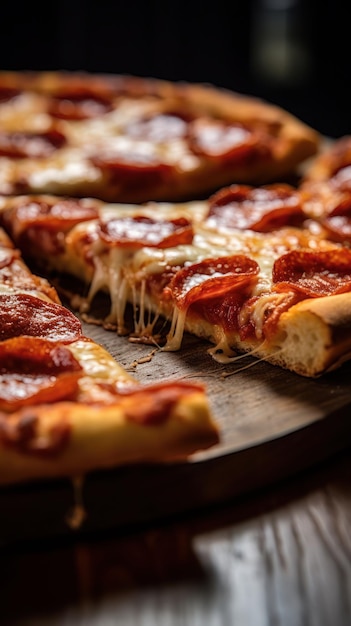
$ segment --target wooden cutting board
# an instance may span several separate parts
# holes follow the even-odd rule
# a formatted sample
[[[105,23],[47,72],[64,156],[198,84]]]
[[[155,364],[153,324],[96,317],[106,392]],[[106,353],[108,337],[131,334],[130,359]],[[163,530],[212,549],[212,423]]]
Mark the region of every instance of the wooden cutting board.
[[[87,476],[79,493],[86,515],[79,529],[72,529],[68,521],[77,499],[70,479],[44,482],[5,488],[0,491],[0,539],[4,542],[72,535],[77,533],[81,536],[88,534],[150,522],[220,503],[287,477],[322,460],[349,445],[351,438],[351,364],[346,364],[339,370],[316,380],[304,378],[247,356],[235,365],[221,365],[215,362],[208,353],[209,344],[186,335],[181,351],[173,353],[158,351],[149,346],[130,343],[126,337],[120,337],[95,325],[83,324],[85,333],[106,347],[126,369],[142,382],[147,383],[165,379],[180,378],[200,380],[207,388],[212,409],[222,434],[220,444],[205,452],[195,454],[190,462],[168,465],[132,466],[97,472]]]

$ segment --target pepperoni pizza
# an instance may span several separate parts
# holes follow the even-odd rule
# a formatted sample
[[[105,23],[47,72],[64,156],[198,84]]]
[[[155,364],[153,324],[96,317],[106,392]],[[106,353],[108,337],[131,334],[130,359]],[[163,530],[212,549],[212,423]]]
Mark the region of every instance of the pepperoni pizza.
[[[265,101],[220,89],[213,86],[135,77],[62,72],[1,72],[0,77],[0,195],[43,193],[98,198],[110,202],[144,202],[150,200],[176,201],[206,196],[222,186],[237,182],[255,184],[274,182],[294,174],[301,163],[315,154],[319,145],[319,134],[283,109]]]
[[[31,480],[62,476],[77,477],[93,470],[134,462],[166,461],[184,459],[193,452],[210,447],[218,442],[218,429],[211,416],[208,400],[201,385],[174,381],[142,385],[132,378],[100,345],[83,335],[80,320],[62,305],[55,289],[44,279],[32,274],[4,232],[0,231],[0,484],[4,485]]]
[[[249,354],[307,377],[315,377],[337,367],[351,356],[351,182],[351,142],[347,138],[315,160],[297,187],[278,180],[289,177],[303,161],[317,153],[319,135],[283,110],[261,101],[205,86],[120,76],[94,76],[58,73],[0,73],[0,484],[57,476],[76,476],[94,469],[141,461],[165,461],[182,458],[218,443],[219,435],[203,386],[176,381],[140,385],[100,346],[83,334],[80,316],[90,322],[95,295],[107,294],[108,314],[92,321],[136,341],[152,343],[162,350],[180,350],[185,331],[209,341],[209,354],[220,363],[233,363]],[[84,289],[71,292],[70,309],[64,307],[52,282],[52,272],[63,279],[74,277]]]
[[[298,188],[285,183],[255,186],[233,184],[216,192],[206,200],[177,203],[111,204],[92,198],[79,199],[46,195],[19,196],[2,199],[0,223],[28,260],[42,268],[54,270],[61,275],[73,275],[86,286],[81,295],[72,294],[71,305],[89,320],[91,304],[98,292],[109,294],[110,307],[107,316],[99,321],[107,328],[129,336],[133,341],[152,342],[163,350],[181,350],[184,331],[210,341],[209,353],[219,362],[232,363],[248,353],[304,376],[315,377],[337,367],[351,356],[351,269],[350,230],[351,185],[346,183],[347,172],[351,181],[350,168],[343,167],[316,189],[312,168]]]

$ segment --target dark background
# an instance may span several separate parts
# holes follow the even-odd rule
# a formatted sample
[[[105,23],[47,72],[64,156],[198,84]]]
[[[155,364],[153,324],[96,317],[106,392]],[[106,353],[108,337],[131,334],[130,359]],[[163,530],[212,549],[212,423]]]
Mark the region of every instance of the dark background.
[[[328,0],[214,0],[210,3],[180,0],[172,2],[154,0],[113,2],[109,0],[86,2],[82,0],[62,0],[56,4],[33,1],[2,2],[0,18],[0,68],[7,70],[35,69],[42,70],[64,69],[152,76],[174,80],[201,81],[259,96],[283,106],[327,136],[336,137],[351,132],[351,92],[350,88],[351,32],[347,3]]]

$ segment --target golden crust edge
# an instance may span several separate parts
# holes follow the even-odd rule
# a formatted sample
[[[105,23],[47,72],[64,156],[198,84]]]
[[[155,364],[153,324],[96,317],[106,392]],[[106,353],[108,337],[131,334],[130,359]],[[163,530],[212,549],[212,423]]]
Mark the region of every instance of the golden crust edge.
[[[271,361],[304,376],[311,377],[318,377],[339,367],[351,357],[351,292],[304,300],[295,305],[281,316],[277,330],[277,335],[270,349],[277,354],[272,356]]]
[[[185,324],[185,331],[220,347],[223,343],[235,352],[248,354],[254,351],[253,355],[256,360],[261,359],[267,362],[306,377],[315,378],[340,367],[343,363],[351,358],[351,293],[344,293],[335,295],[304,300],[293,306],[289,310],[282,314],[275,332],[270,338],[241,341],[236,332],[226,335],[220,326],[216,327],[202,320],[196,320],[188,317]]]
[[[62,417],[67,420],[71,428],[71,432],[67,445],[55,454],[41,456],[37,454],[25,452],[0,444],[0,485],[8,485],[21,482],[62,477],[70,478],[94,471],[115,468],[129,464],[148,463],[162,463],[186,461],[193,453],[207,449],[219,443],[219,428],[212,418],[207,397],[204,392],[196,390],[191,394],[178,400],[170,415],[160,423],[143,425],[125,417],[118,405],[112,405],[104,407],[64,402],[33,407],[33,412],[39,417],[41,430],[50,429],[56,421],[61,423]]]

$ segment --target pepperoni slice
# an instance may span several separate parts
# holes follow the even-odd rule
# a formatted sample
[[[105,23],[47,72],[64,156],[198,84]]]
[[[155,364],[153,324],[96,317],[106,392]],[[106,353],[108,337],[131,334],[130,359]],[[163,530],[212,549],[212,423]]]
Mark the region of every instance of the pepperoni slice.
[[[16,97],[21,93],[19,88],[17,88],[4,85],[0,85],[0,103],[9,101]]]
[[[244,255],[234,255],[212,259],[208,259],[181,269],[175,274],[170,283],[169,287],[165,289],[165,294],[170,294],[175,301],[179,309],[185,310],[195,302],[207,300],[222,297],[231,292],[245,290],[256,278],[260,269],[258,265],[255,261]]]
[[[326,296],[351,291],[351,250],[344,248],[316,252],[295,250],[283,255],[274,262],[272,277],[275,291],[294,291],[302,293],[306,297],[313,297]]]
[[[2,218],[7,230],[21,250],[29,257],[33,254],[33,250],[37,249],[42,256],[48,255],[49,257],[62,253],[65,249],[65,242],[63,234],[73,228],[76,224],[98,218],[98,210],[94,205],[75,199],[58,199],[54,201],[48,201],[31,197],[21,199],[14,205],[3,211]]]
[[[136,139],[143,140],[147,140],[153,143],[161,143],[185,137],[188,131],[188,124],[180,115],[170,114],[158,114],[151,117],[131,122],[126,126],[124,130],[127,135]]]
[[[137,150],[126,152],[116,149],[112,149],[101,150],[98,154],[93,154],[89,157],[92,164],[103,171],[107,171],[113,178],[117,182],[135,187],[139,185],[152,185],[167,179],[172,171],[172,166],[162,160],[152,152],[144,153]]]
[[[7,411],[12,411],[29,404],[52,402],[72,397],[76,393],[78,386],[78,380],[83,370],[68,348],[60,344],[55,344],[46,340],[30,337],[17,337],[0,343],[0,410]]]
[[[20,259],[16,249],[11,257],[9,253],[7,260],[3,257],[3,251],[0,251],[0,284],[9,287],[17,289],[21,291],[36,290],[47,295],[53,300],[58,302],[58,296],[56,290],[44,279],[28,272],[27,268]]]
[[[48,112],[51,116],[59,119],[76,121],[98,117],[104,115],[112,110],[112,102],[102,94],[98,95],[85,88],[80,89],[65,92],[63,92],[56,96],[51,98],[48,107]]]
[[[157,220],[144,216],[138,216],[130,217],[127,216],[119,218],[114,218],[100,224],[100,233],[103,240],[110,244],[115,244],[122,246],[145,247],[143,246],[162,248],[168,248],[183,244],[189,244],[192,242],[194,233],[191,223],[185,218],[181,218],[170,220]]]
[[[351,241],[351,184],[349,193],[344,192],[342,201],[326,216],[322,222],[323,227],[327,230],[329,238],[339,242],[346,241]]]
[[[23,335],[33,336],[53,341],[60,341],[68,344],[78,339],[82,334],[81,324],[77,317],[62,305],[45,301],[30,294],[17,294],[13,295],[0,295],[0,341]]]
[[[91,220],[98,218],[98,209],[91,204],[88,204],[77,199],[58,199],[51,202],[39,199],[29,197],[24,200],[20,200],[17,205],[4,212],[6,221],[7,217],[11,223],[16,223],[16,232],[24,230],[32,226],[37,227],[44,227],[52,231],[67,231],[79,223]]]
[[[62,133],[56,130],[52,130],[42,133],[16,131],[12,132],[0,131],[0,156],[10,157],[15,159],[20,158],[46,158],[65,145],[66,139]]]
[[[254,154],[257,148],[258,138],[255,133],[239,124],[235,124],[218,120],[209,120],[200,118],[189,124],[189,147],[197,155],[215,158],[220,158],[231,161],[236,160],[240,161]]]
[[[209,211],[207,221],[208,225],[216,227],[221,226],[242,230],[248,229],[258,232],[269,232],[288,225],[296,225],[301,223],[304,217],[300,197],[293,187],[286,184],[277,184],[263,187],[254,187],[242,185],[233,185],[218,192],[209,199]]]
[[[21,261],[19,251],[15,249],[4,249],[0,248],[0,284],[10,287],[18,288],[24,291],[37,289],[47,293],[52,290],[52,297],[56,293],[54,289],[50,287],[46,281],[30,273]]]

